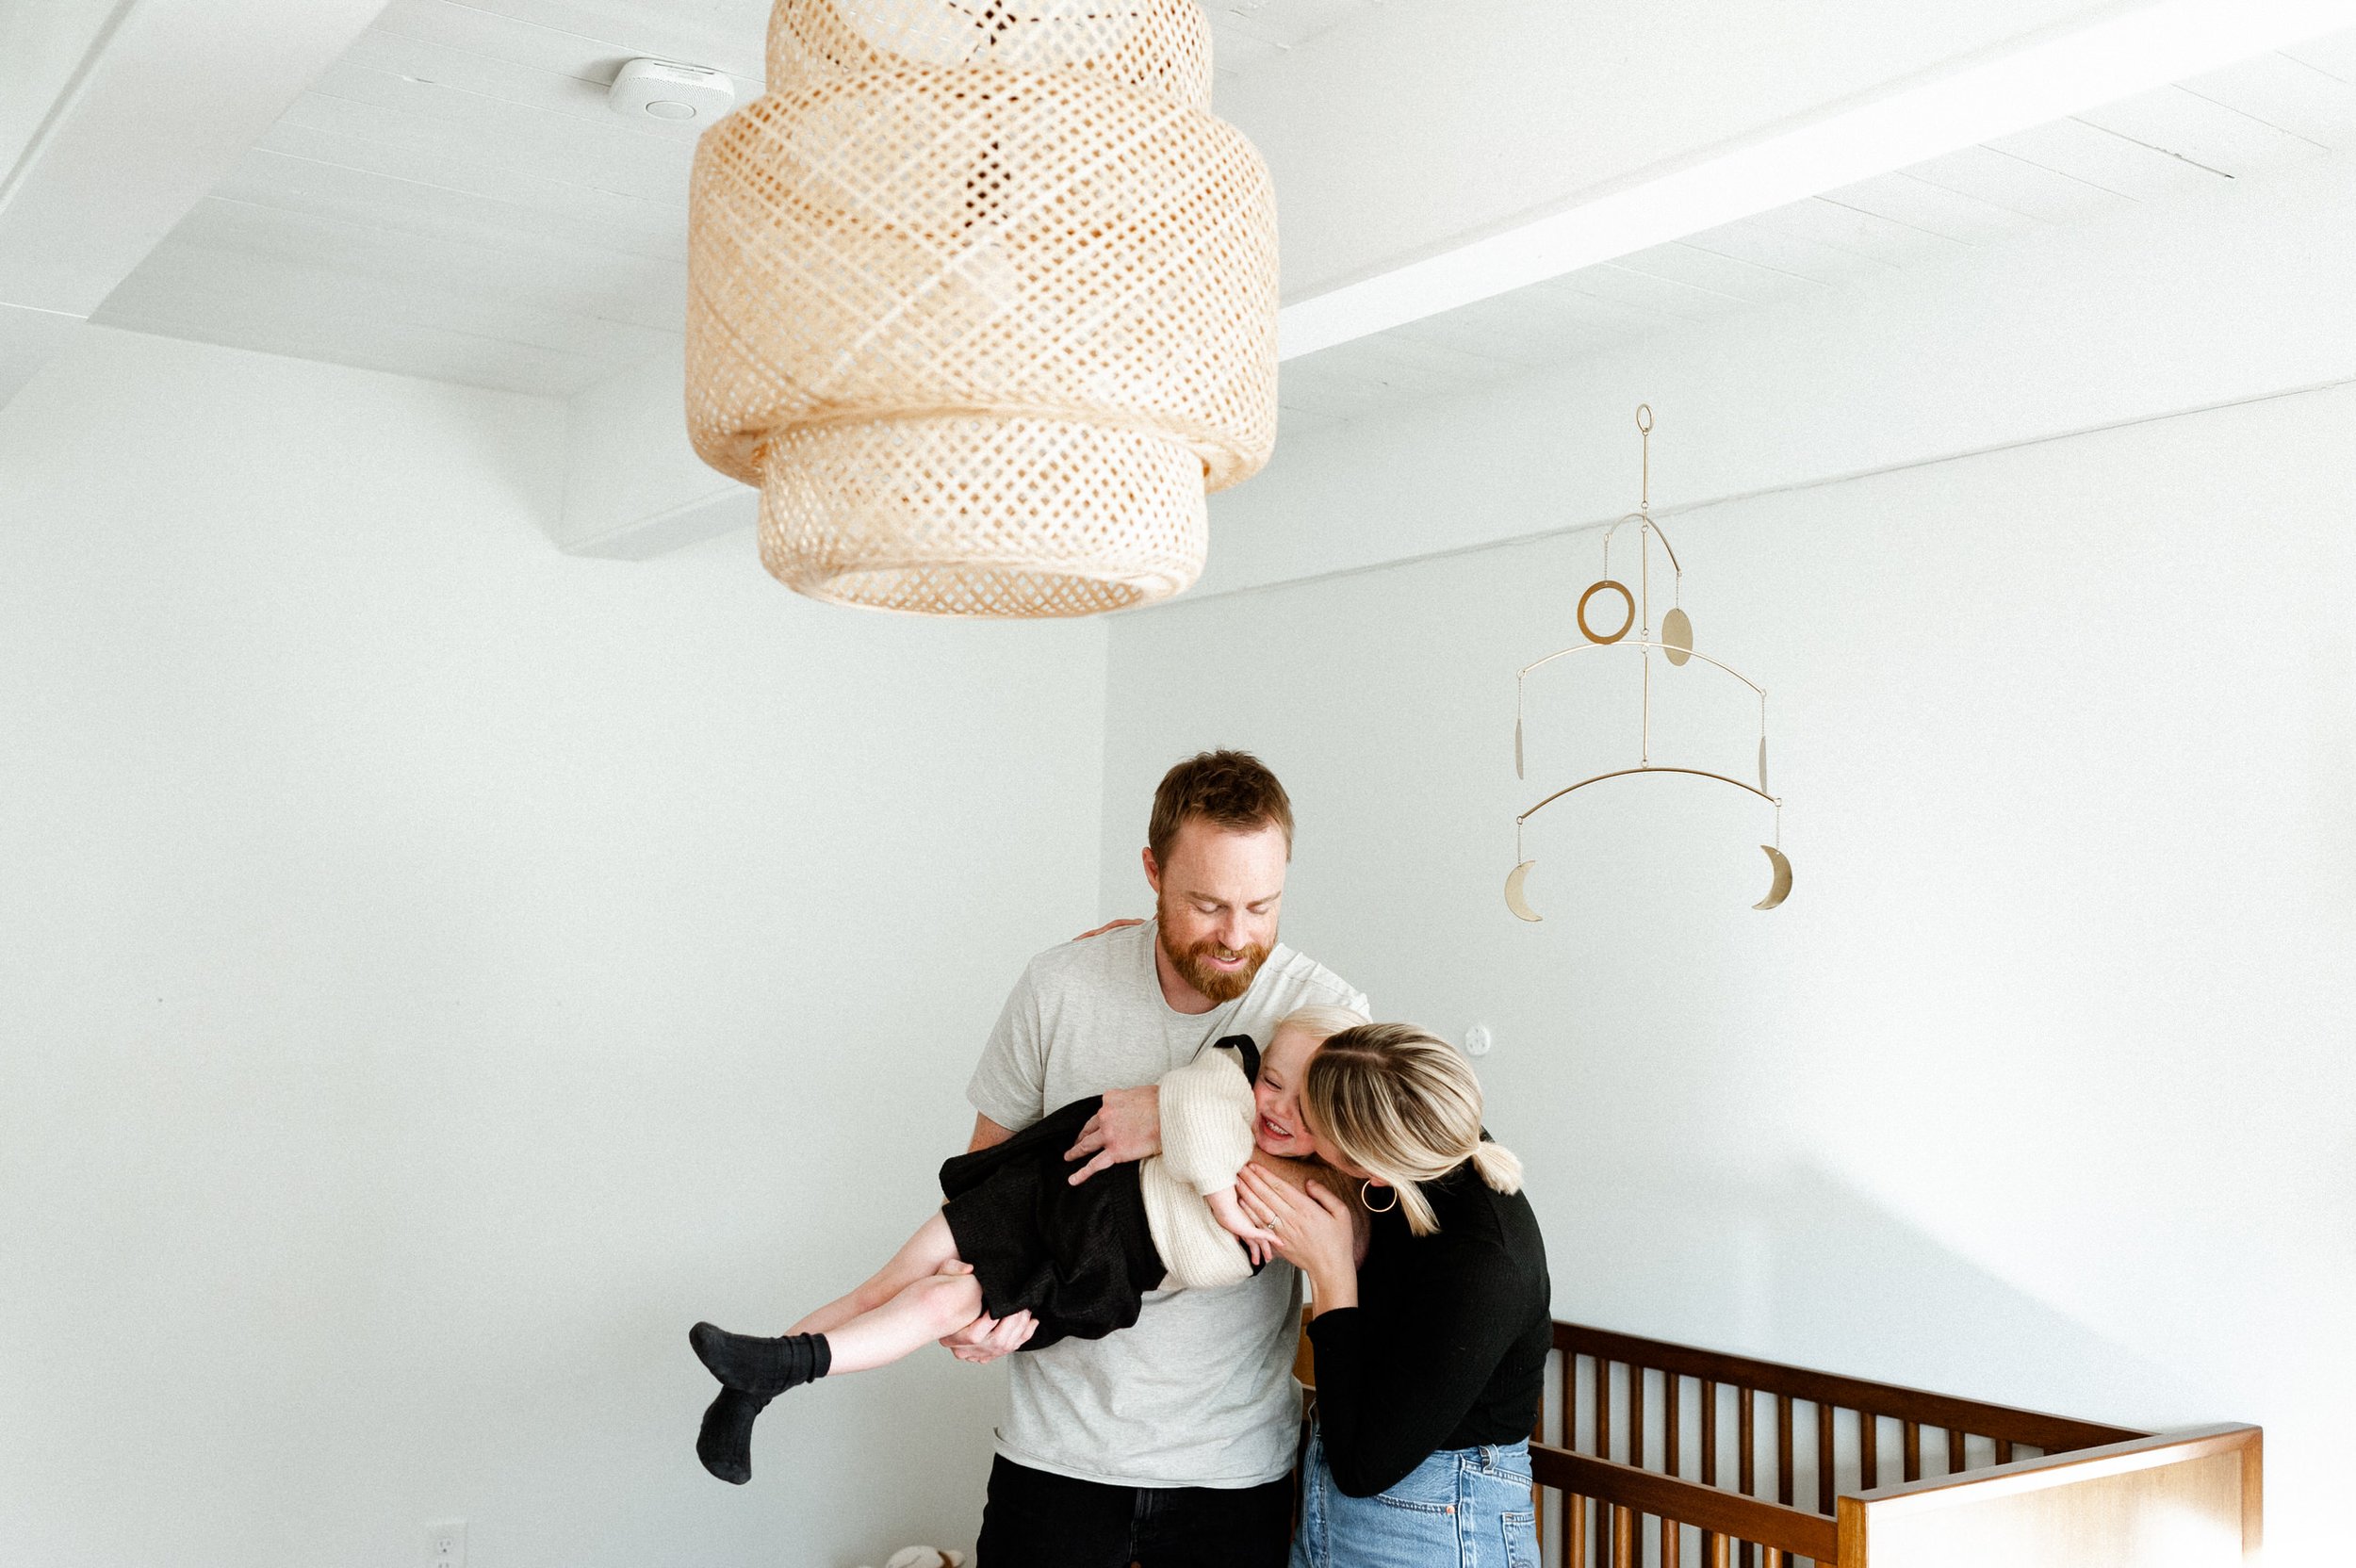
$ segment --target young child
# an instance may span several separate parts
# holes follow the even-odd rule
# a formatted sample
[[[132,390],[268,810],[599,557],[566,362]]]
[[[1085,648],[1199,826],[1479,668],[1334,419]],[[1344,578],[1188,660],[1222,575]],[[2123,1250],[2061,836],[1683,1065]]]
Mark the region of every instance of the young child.
[[[830,1373],[874,1369],[962,1329],[978,1316],[1031,1311],[1039,1326],[1024,1349],[1034,1351],[1066,1337],[1097,1338],[1136,1322],[1146,1291],[1235,1284],[1271,1257],[1275,1236],[1252,1223],[1236,1201],[1235,1177],[1246,1163],[1260,1163],[1299,1185],[1313,1168],[1314,1146],[1299,1112],[1299,1090],[1309,1058],[1328,1037],[1367,1021],[1346,1008],[1304,1007],[1278,1021],[1264,1056],[1248,1036],[1229,1036],[1160,1080],[1161,1154],[1114,1166],[1073,1186],[1069,1178],[1081,1163],[1065,1159],[1102,1097],[1074,1102],[999,1145],[948,1160],[940,1174],[946,1201],[874,1277],[775,1339],[731,1333],[698,1322],[690,1345],[724,1388],[704,1415],[696,1453],[713,1476],[739,1485],[750,1478],[749,1442],[753,1420],[776,1395]]]

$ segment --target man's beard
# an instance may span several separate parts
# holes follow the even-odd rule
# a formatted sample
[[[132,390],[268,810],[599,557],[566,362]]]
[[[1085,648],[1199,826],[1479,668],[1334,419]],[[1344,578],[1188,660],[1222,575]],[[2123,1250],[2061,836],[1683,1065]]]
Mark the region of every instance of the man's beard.
[[[1239,950],[1227,948],[1214,939],[1199,941],[1181,953],[1170,946],[1168,911],[1157,898],[1157,942],[1173,967],[1191,988],[1215,1004],[1223,1004],[1245,994],[1271,951],[1267,945],[1250,944]],[[1230,970],[1218,969],[1209,960],[1214,956],[1232,958],[1239,955],[1245,960],[1240,968]]]

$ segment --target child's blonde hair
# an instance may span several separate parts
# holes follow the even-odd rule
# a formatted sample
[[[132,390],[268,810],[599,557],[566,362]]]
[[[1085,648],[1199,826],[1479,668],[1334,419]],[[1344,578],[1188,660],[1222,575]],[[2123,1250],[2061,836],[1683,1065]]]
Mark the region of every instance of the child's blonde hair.
[[[1297,1008],[1278,1020],[1270,1033],[1271,1040],[1275,1032],[1290,1029],[1321,1042],[1344,1031],[1367,1025],[1371,1021],[1352,1008],[1331,1004],[1308,1004]]]
[[[1413,1234],[1436,1233],[1437,1220],[1417,1184],[1444,1177],[1469,1160],[1489,1187],[1506,1194],[1520,1190],[1522,1164],[1511,1152],[1481,1137],[1482,1092],[1472,1068],[1453,1046],[1416,1024],[1367,1023],[1339,1031],[1328,1037],[1307,1069],[1301,1098],[1317,1130],[1344,1158],[1393,1186]]]

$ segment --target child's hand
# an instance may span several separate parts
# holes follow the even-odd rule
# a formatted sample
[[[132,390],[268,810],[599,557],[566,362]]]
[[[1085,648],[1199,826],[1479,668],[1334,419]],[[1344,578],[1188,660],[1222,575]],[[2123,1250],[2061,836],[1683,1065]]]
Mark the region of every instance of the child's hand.
[[[1245,1214],[1233,1185],[1227,1188],[1206,1195],[1204,1200],[1220,1225],[1245,1245],[1248,1253],[1255,1266],[1263,1265],[1274,1255],[1279,1239],[1274,1233],[1255,1224]]]

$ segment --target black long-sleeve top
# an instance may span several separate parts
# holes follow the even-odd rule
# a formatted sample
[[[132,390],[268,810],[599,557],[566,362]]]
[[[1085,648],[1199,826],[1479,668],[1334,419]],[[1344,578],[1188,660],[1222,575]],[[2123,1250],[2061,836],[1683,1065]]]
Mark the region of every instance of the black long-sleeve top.
[[[1370,1496],[1396,1484],[1436,1450],[1515,1443],[1529,1436],[1537,1414],[1551,1333],[1551,1300],[1543,1239],[1526,1197],[1494,1192],[1469,1163],[1421,1189],[1439,1221],[1436,1234],[1415,1237],[1398,1208],[1374,1217],[1367,1253],[1358,1274],[1359,1306],[1326,1311],[1311,1320],[1317,1411],[1326,1460],[1342,1493]]]

